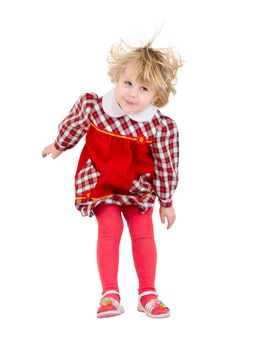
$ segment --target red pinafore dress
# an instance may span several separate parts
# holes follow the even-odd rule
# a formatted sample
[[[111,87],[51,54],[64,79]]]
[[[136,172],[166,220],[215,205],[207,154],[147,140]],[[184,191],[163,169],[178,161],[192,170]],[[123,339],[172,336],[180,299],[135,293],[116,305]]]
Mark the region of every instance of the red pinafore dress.
[[[83,214],[91,216],[94,215],[93,209],[104,201],[108,203],[107,199],[112,197],[112,203],[116,202],[135,205],[141,205],[141,203],[146,196],[155,196],[155,192],[153,186],[154,165],[152,153],[149,146],[153,141],[146,138],[143,134],[139,134],[137,138],[125,136],[98,128],[94,123],[91,123],[86,136],[86,142],[79,160],[75,178],[76,196],[76,206]]]

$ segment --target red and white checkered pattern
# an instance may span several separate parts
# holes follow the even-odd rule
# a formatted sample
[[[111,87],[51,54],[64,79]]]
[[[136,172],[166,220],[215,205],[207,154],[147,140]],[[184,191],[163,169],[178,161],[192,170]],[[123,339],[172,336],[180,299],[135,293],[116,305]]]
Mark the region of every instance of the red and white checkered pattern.
[[[120,135],[137,138],[141,133],[146,139],[153,140],[149,146],[153,157],[155,174],[153,180],[153,186],[155,191],[149,193],[141,200],[133,195],[141,183],[134,183],[129,195],[114,194],[113,196],[94,201],[84,202],[84,205],[76,203],[77,208],[81,211],[82,215],[92,216],[94,207],[101,203],[114,204],[118,204],[137,205],[144,211],[153,206],[157,195],[161,205],[167,207],[172,206],[172,196],[177,186],[178,180],[179,146],[179,136],[176,122],[170,118],[161,114],[158,109],[150,121],[140,122],[133,120],[126,114],[120,117],[113,117],[106,114],[102,105],[102,98],[92,93],[87,93],[80,96],[74,105],[69,114],[59,125],[59,132],[55,142],[55,147],[59,150],[64,151],[71,148],[76,145],[81,138],[86,135],[91,123],[100,129]],[[82,193],[93,187],[96,183],[99,173],[93,168],[89,160],[89,167],[85,167],[77,176],[77,196],[81,188]]]

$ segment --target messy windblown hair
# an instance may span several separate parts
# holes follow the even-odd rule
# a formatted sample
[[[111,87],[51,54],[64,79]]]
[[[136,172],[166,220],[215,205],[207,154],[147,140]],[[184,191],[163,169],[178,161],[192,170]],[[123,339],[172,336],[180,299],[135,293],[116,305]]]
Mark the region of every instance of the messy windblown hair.
[[[111,78],[112,83],[116,83],[121,75],[125,70],[128,63],[134,63],[136,66],[136,79],[142,83],[148,84],[153,83],[158,93],[158,97],[154,102],[157,107],[164,107],[168,102],[170,93],[176,94],[175,86],[177,81],[177,70],[183,65],[183,61],[178,53],[171,48],[172,47],[167,48],[153,49],[151,46],[155,38],[154,36],[147,44],[142,47],[135,47],[128,45],[122,38],[117,45],[113,45],[108,56],[108,74]]]

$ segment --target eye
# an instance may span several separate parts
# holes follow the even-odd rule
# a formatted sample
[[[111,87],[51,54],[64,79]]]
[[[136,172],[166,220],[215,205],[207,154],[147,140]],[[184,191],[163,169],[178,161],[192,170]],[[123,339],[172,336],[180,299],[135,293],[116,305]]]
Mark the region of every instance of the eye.
[[[131,86],[133,84],[129,81],[125,81],[124,83],[127,85]]]
[[[144,91],[149,91],[147,87],[146,88],[145,86],[140,88]]]

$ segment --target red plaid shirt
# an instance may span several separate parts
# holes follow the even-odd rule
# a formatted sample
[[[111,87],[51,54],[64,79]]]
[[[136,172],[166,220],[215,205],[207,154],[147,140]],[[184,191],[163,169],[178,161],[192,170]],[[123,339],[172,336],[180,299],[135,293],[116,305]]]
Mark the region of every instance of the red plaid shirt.
[[[155,174],[153,180],[154,191],[143,201],[142,208],[146,209],[154,205],[156,194],[161,205],[165,207],[171,207],[173,194],[177,186],[178,180],[179,144],[178,131],[176,122],[170,118],[161,114],[161,112],[157,109],[152,119],[148,121],[140,122],[132,119],[126,114],[120,117],[115,118],[106,114],[103,108],[102,102],[102,98],[94,94],[87,93],[80,96],[74,105],[69,114],[59,125],[59,132],[55,142],[55,146],[58,150],[63,151],[74,147],[83,136],[86,135],[91,124],[100,129],[106,131],[129,137],[138,138],[140,134],[153,142],[149,146],[153,156]],[[125,195],[118,197],[118,196],[101,199],[98,203],[103,202],[111,204],[134,204],[130,198]],[[82,215],[93,215],[93,205],[89,203],[89,205],[80,208]],[[86,179],[83,178],[79,180],[83,183]]]

